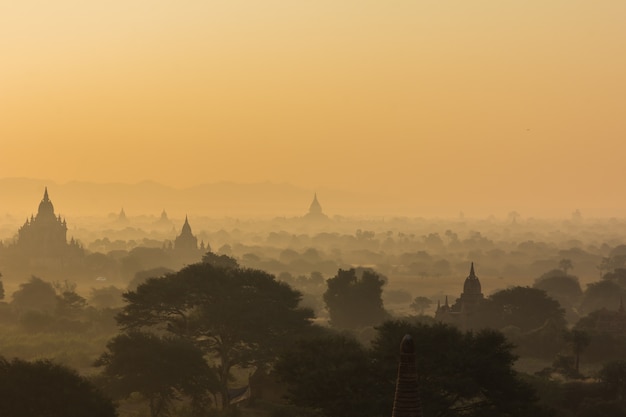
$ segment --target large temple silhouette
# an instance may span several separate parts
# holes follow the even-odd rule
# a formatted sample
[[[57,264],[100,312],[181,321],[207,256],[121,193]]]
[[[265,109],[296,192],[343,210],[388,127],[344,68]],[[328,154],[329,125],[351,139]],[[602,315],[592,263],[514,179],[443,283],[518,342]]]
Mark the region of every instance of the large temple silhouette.
[[[78,242],[73,239],[67,242],[67,222],[54,212],[54,208],[46,187],[36,215],[31,215],[19,229],[15,240],[12,246],[15,255],[32,265],[49,266],[56,266],[64,264],[69,258],[83,255],[83,250]]]

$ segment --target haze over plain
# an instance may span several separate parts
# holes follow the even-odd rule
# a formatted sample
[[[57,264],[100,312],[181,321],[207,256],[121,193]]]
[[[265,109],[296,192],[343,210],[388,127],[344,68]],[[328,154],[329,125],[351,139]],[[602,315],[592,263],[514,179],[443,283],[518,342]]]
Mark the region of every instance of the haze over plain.
[[[63,183],[72,181],[137,183],[149,179],[178,189],[225,181],[240,183],[286,182],[308,190],[346,190],[376,200],[376,212],[455,215],[460,211],[476,215],[500,214],[515,210],[534,216],[566,216],[578,208],[586,215],[621,216],[626,206],[619,180],[624,177],[626,74],[626,3],[611,1],[498,2],[494,1],[389,2],[190,1],[176,4],[164,1],[104,2],[56,1],[1,2],[0,9],[0,143],[0,178],[27,177]],[[354,209],[363,214],[363,197]],[[332,202],[321,199],[332,215]],[[348,204],[341,214],[350,215]]]

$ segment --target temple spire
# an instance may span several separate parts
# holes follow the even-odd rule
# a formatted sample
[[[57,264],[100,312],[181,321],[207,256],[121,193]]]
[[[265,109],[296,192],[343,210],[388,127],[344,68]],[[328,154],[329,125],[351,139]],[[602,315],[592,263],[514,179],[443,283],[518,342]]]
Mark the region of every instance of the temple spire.
[[[180,235],[175,239],[174,246],[177,249],[183,249],[188,250],[190,249],[197,250],[198,248],[197,238],[193,235],[188,219],[187,214],[185,217],[185,221],[182,227]]]
[[[43,198],[43,201],[47,202],[49,201],[49,197],[47,187],[46,185]]]
[[[474,264],[475,263],[471,262],[471,266],[470,273],[469,277],[472,278],[476,277],[475,276],[474,268]]]
[[[396,383],[396,389],[395,393],[392,413],[392,417],[420,417],[422,414],[418,386],[418,378],[416,366],[415,346],[412,337],[407,334],[402,340],[400,348],[400,358]]]
[[[309,208],[309,214],[316,215],[321,215],[322,213],[322,208],[317,198],[317,194],[315,192],[314,194],[314,198]]]
[[[184,225],[183,223],[182,229],[182,233],[187,234],[192,234],[190,225],[188,221],[188,217],[186,214]]]

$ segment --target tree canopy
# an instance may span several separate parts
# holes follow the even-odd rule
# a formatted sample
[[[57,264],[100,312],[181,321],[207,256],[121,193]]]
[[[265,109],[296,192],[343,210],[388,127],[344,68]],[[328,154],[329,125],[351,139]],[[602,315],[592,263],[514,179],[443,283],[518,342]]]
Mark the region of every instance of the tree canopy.
[[[339,269],[337,275],[327,280],[328,286],[323,298],[329,312],[331,325],[337,328],[348,329],[375,325],[380,323],[389,317],[383,306],[382,295],[382,288],[386,282],[385,278],[370,269],[352,269],[347,270]]]
[[[113,403],[101,393],[87,380],[69,368],[44,360],[29,362],[18,359],[8,360],[0,356],[0,416],[6,417],[42,416],[51,417],[113,417],[117,415]]]
[[[96,365],[104,367],[103,375],[105,385],[110,393],[116,397],[123,398],[134,392],[140,392],[149,402],[152,417],[156,417],[166,414],[172,401],[182,395],[191,398],[193,406],[197,409],[202,409],[210,403],[209,393],[218,392],[220,388],[217,376],[204,360],[202,351],[188,340],[174,337],[161,338],[151,334],[133,332],[129,334],[121,334],[107,344],[107,351],[97,360]]]
[[[544,415],[530,386],[520,380],[512,366],[516,358],[511,352],[512,347],[501,333],[489,329],[476,333],[463,333],[455,327],[442,324],[428,325],[397,321],[386,321],[379,328],[371,349],[366,349],[348,335],[332,335],[296,343],[280,357],[275,368],[278,375],[288,386],[288,398],[294,405],[321,409],[327,416],[374,417],[391,414],[400,353],[399,344],[405,334],[411,334],[415,347],[420,396],[424,415],[454,417],[458,416],[475,417]]]
[[[601,281],[588,284],[581,304],[580,309],[583,313],[587,313],[604,308],[611,310],[617,310],[620,304],[620,302],[626,294],[626,290],[613,280],[607,279]]]
[[[57,309],[58,303],[56,291],[51,283],[44,281],[40,278],[33,276],[28,282],[20,284],[19,289],[13,293],[12,305],[18,312],[22,312],[30,310],[34,310],[52,313]]]
[[[166,331],[179,337],[187,338],[217,361],[223,398],[227,398],[227,387],[231,368],[236,365],[264,367],[274,360],[277,349],[295,334],[310,325],[313,314],[311,310],[298,307],[301,295],[286,284],[276,281],[274,276],[259,270],[239,268],[223,268],[207,263],[198,263],[186,267],[176,273],[160,278],[151,278],[135,290],[123,295],[128,303],[116,320],[126,330],[150,329]]]
[[[500,332],[492,330],[464,333],[454,327],[442,324],[427,325],[402,321],[388,321],[378,328],[378,335],[372,343],[374,356],[381,365],[388,381],[395,381],[399,354],[398,345],[404,334],[410,334],[414,342],[417,361],[417,368],[421,400],[424,415],[435,416],[523,416],[534,414],[541,415],[542,411],[536,404],[536,397],[531,387],[521,381],[513,369],[513,365],[516,357],[512,352],[512,347]],[[393,384],[389,383],[388,393],[384,396],[390,400],[393,396],[392,388]]]
[[[295,405],[312,409],[320,409],[328,416],[362,417],[369,416],[376,416],[381,409],[381,402],[386,405],[381,390],[386,393],[385,380],[381,376],[379,371],[374,365],[367,350],[356,339],[346,334],[331,334],[316,338],[298,341],[288,348],[276,364],[275,370],[280,379],[287,384],[287,398]]]
[[[486,299],[480,313],[480,320],[485,326],[501,329],[507,326],[516,326],[524,332],[539,328],[549,320],[565,325],[564,311],[556,300],[549,297],[545,291],[536,288],[522,287],[518,286],[496,292]]]
[[[571,275],[567,275],[562,269],[555,269],[545,273],[535,281],[533,288],[544,290],[551,297],[557,300],[564,300],[577,301],[582,295],[582,291],[577,277]]]

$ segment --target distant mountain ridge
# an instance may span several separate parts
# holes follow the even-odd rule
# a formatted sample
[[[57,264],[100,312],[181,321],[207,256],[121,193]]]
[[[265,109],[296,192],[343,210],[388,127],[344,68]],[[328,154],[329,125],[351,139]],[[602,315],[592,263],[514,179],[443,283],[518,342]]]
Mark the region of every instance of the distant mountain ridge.
[[[37,211],[37,207],[43,195],[44,187],[48,187],[49,193],[58,215],[86,215],[103,216],[113,213],[118,213],[123,209],[128,216],[141,215],[159,215],[162,210],[174,215],[192,214],[219,217],[227,216],[264,217],[300,216],[306,213],[316,191],[324,211],[330,215],[345,214],[349,206],[360,205],[370,200],[369,196],[340,190],[322,189],[313,190],[286,183],[261,182],[257,183],[243,183],[225,182],[207,183],[191,187],[178,189],[152,181],[143,181],[136,183],[97,183],[78,181],[59,183],[50,180],[23,178],[0,178],[0,212],[29,216]]]

